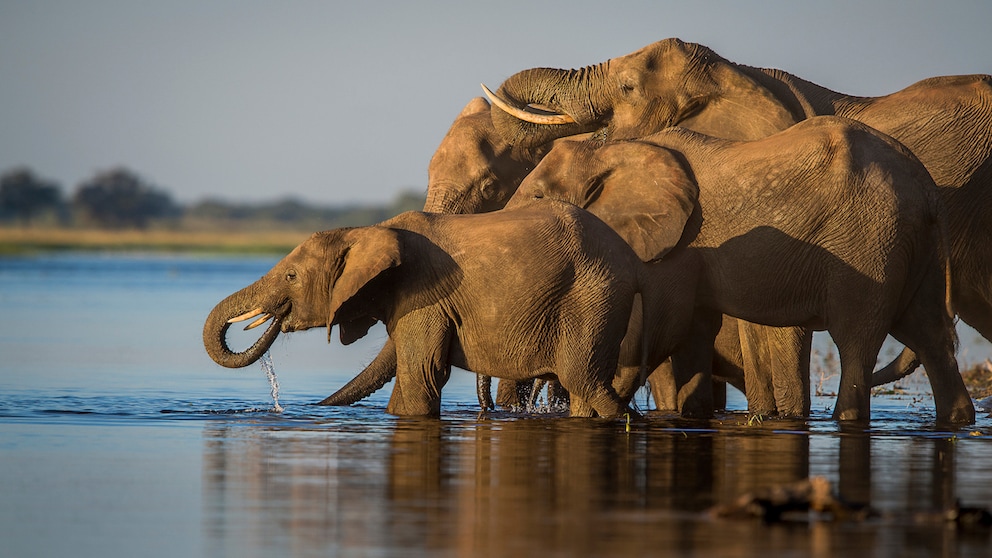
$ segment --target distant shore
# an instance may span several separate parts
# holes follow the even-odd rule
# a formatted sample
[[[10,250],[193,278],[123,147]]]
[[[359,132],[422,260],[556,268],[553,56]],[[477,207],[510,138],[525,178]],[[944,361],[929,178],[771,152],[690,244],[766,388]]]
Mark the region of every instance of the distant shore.
[[[284,254],[290,251],[309,236],[312,232],[279,230],[273,231],[241,231],[230,233],[219,231],[148,230],[123,230],[15,227],[11,228],[0,228],[0,255],[11,255],[49,251],[141,251],[219,253]]]

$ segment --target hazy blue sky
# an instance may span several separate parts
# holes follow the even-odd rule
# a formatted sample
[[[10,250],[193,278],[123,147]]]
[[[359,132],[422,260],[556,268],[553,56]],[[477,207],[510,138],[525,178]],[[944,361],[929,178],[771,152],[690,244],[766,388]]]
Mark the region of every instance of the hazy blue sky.
[[[20,164],[61,183],[67,193],[99,170],[123,164],[186,202],[208,197],[257,201],[292,196],[319,203],[387,201],[403,189],[425,189],[427,162],[454,118],[485,82],[494,87],[516,71],[534,66],[580,67],[623,55],[668,36],[707,45],[728,59],[749,65],[780,68],[847,94],[883,95],[923,78],[939,74],[992,73],[992,3],[987,0],[926,2],[899,0],[746,1],[498,0],[484,4],[467,0],[394,2],[360,1],[262,1],[0,0],[0,173]]]

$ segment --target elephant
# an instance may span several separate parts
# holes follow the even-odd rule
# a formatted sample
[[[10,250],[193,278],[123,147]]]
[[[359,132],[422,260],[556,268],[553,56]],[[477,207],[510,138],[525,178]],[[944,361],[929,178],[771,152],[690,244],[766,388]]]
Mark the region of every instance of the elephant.
[[[462,109],[431,158],[428,168],[428,196],[423,209],[426,213],[467,214],[489,212],[503,207],[521,181],[547,151],[545,146],[527,149],[514,149],[495,132],[490,114],[491,106],[484,98],[475,97]],[[320,401],[319,405],[349,405],[369,396],[396,376],[396,356],[392,340],[387,339],[386,344],[377,356],[362,372],[333,394]],[[523,389],[518,395],[515,382],[501,382],[499,402],[507,406],[522,403]],[[484,410],[494,408],[487,376],[481,375],[478,390],[480,403]]]
[[[712,136],[738,140],[761,139],[817,115],[835,115],[856,119],[900,141],[920,159],[937,183],[947,217],[951,267],[951,295],[956,314],[992,342],[992,227],[987,226],[987,216],[992,214],[992,76],[985,74],[933,77],[882,97],[861,97],[841,94],[778,69],[756,68],[730,62],[705,46],[668,38],[632,53],[578,70],[532,68],[507,78],[490,98],[501,110],[492,111],[493,126],[515,149],[526,150],[572,134],[589,133],[602,140],[637,139],[676,125]],[[891,381],[911,372],[920,362],[908,348],[876,377],[875,384]],[[790,334],[742,324],[753,340]],[[794,329],[789,342],[808,352],[798,340],[802,332]],[[768,393],[757,398],[775,402]]]
[[[844,117],[814,117],[763,139],[744,141],[719,139],[677,126],[638,140],[610,142],[566,142],[555,146],[521,184],[505,210],[542,200],[564,200],[589,210],[617,231],[644,261],[664,260],[662,250],[675,243],[698,255],[702,263],[697,281],[692,341],[671,357],[681,400],[684,386],[700,390],[693,412],[705,413],[709,369],[707,357],[723,315],[773,327],[798,327],[828,331],[838,347],[842,369],[838,397],[832,416],[838,420],[867,420],[870,416],[870,390],[875,359],[888,333],[917,353],[931,380],[938,421],[973,423],[976,412],[958,370],[953,320],[946,277],[948,250],[936,185],[921,162],[901,144],[868,126]],[[673,200],[673,184],[699,189],[692,219],[685,219],[684,195]],[[662,362],[654,348],[669,345],[650,335],[649,362]],[[630,385],[618,384],[617,393],[631,393]],[[751,389],[753,379],[747,376],[744,387]],[[655,283],[653,289],[673,288]]]
[[[478,97],[468,102],[453,122],[431,159],[428,169],[429,186],[424,211],[451,214],[484,213],[502,208],[514,193],[521,182],[551,148],[553,144],[518,149],[503,140],[492,125],[491,106],[484,98]],[[396,358],[392,340],[388,340],[376,358],[358,375],[337,391],[318,403],[322,405],[349,405],[369,396],[396,376]],[[519,390],[513,381],[501,381],[496,403],[507,407],[525,404],[526,390]],[[744,375],[739,363],[731,357],[732,363],[715,367],[714,375],[744,392]],[[479,399],[484,409],[494,408],[485,376],[480,376]],[[651,385],[657,402],[666,399],[657,394],[663,383],[653,378]],[[578,135],[561,141],[582,141],[588,136]],[[723,353],[740,352],[739,346],[735,344]]]
[[[319,327],[338,325],[341,343],[348,344],[363,337],[378,320],[385,324],[397,358],[396,382],[386,411],[398,415],[439,416],[441,392],[453,366],[515,381],[554,375],[573,397],[573,416],[617,417],[636,414],[613,389],[619,356],[635,300],[649,298],[639,294],[647,268],[620,237],[596,217],[570,204],[550,200],[518,205],[518,209],[471,215],[454,215],[408,212],[374,226],[317,232],[279,262],[262,278],[218,303],[205,321],[202,341],[212,360],[226,367],[244,367],[260,358],[280,333]],[[230,349],[225,336],[232,323],[254,319],[248,329],[272,321],[253,346],[239,353]],[[692,292],[671,294],[673,300],[692,299]],[[672,265],[672,276],[678,276],[686,266]],[[656,268],[650,282],[660,281]],[[662,303],[650,306],[665,311]]]

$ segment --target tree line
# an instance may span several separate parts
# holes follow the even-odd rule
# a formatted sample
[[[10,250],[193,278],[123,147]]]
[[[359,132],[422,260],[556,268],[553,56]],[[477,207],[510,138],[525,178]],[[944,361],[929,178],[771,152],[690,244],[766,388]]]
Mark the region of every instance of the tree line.
[[[0,175],[0,224],[28,226],[90,227],[113,229],[144,229],[152,227],[186,229],[240,228],[244,227],[274,229],[315,230],[372,224],[404,211],[422,209],[425,199],[421,193],[403,192],[391,203],[379,206],[360,206],[318,207],[290,198],[267,203],[247,204],[233,203],[216,199],[208,199],[186,206],[177,203],[168,192],[152,184],[130,169],[119,167],[97,173],[77,186],[71,196],[67,196],[59,184],[39,176],[29,168],[19,166]]]

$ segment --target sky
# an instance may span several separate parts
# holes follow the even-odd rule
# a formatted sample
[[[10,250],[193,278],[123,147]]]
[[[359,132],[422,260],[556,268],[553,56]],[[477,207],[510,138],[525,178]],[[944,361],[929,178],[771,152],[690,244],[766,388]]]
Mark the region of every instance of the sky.
[[[992,73],[992,2],[985,0],[676,1],[568,0],[429,1],[173,0],[164,3],[128,0],[0,0],[0,174],[21,165],[61,185],[67,195],[98,172],[123,165],[185,204],[208,198],[250,203],[292,198],[323,205],[386,203],[404,191],[425,192],[429,159],[462,107],[481,93],[480,82],[494,88],[510,75],[530,67],[578,68],[621,56],[668,37],[704,44],[731,61],[753,66],[779,68],[843,93],[881,96],[933,75]]]

